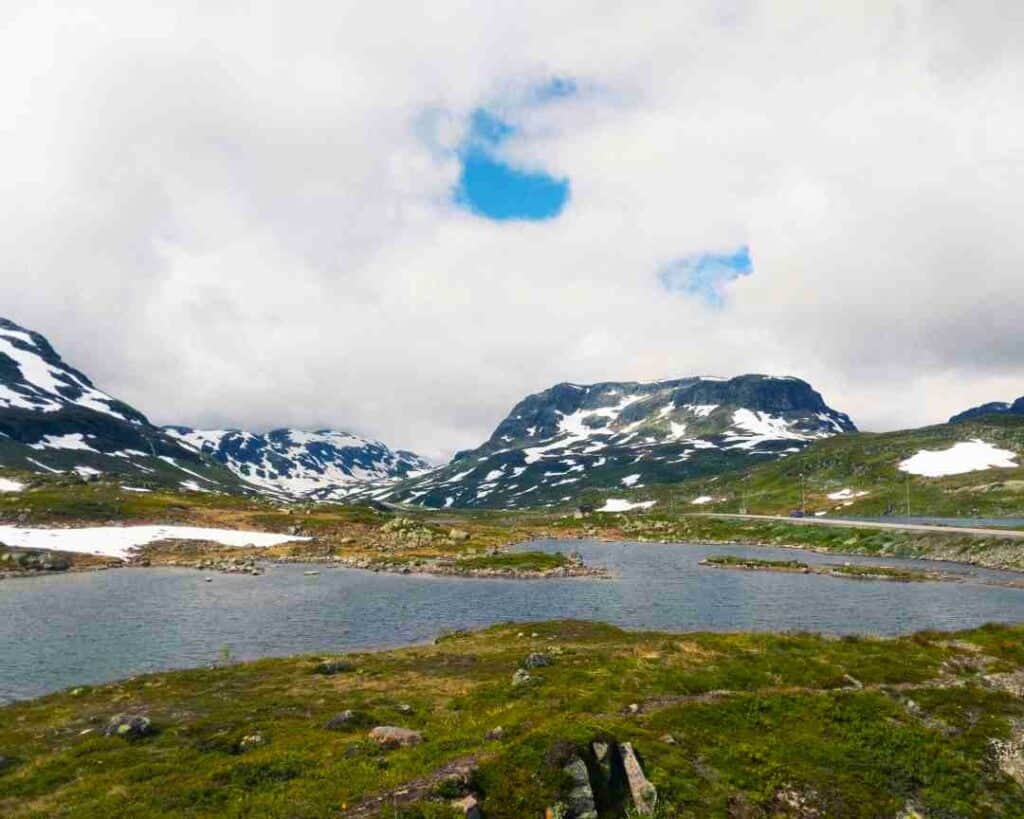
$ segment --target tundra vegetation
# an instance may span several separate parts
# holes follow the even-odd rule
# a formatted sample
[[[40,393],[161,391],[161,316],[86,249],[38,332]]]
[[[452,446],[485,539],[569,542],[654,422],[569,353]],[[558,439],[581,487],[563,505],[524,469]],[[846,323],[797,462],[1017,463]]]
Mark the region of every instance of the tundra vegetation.
[[[929,632],[896,639],[829,638],[807,635],[626,632],[606,625],[570,621],[509,625],[441,637],[433,645],[336,657],[304,656],[147,675],[109,685],[69,690],[0,710],[0,814],[13,817],[322,816],[456,817],[474,802],[488,819],[583,813],[588,798],[601,818],[637,815],[639,797],[651,815],[701,817],[870,817],[903,815],[981,817],[1024,816],[1022,740],[1024,733],[1024,627],[991,626],[956,634]],[[624,773],[630,754],[646,782],[638,796]]]

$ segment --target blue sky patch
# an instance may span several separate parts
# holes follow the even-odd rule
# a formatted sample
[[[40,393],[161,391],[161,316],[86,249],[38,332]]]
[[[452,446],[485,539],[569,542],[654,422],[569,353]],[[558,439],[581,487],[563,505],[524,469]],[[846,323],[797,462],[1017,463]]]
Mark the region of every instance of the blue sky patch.
[[[452,195],[457,205],[480,216],[495,220],[544,220],[554,218],[561,212],[569,198],[569,180],[556,178],[543,172],[529,171],[517,168],[500,158],[497,148],[516,134],[516,128],[487,109],[480,108],[473,112],[468,133],[458,151],[462,167],[458,184]],[[564,80],[554,80],[537,89],[538,100],[548,100],[573,93],[575,86],[569,87]]]
[[[710,306],[720,308],[724,306],[724,287],[729,282],[752,273],[753,269],[748,246],[742,246],[733,252],[724,254],[712,253],[697,254],[676,259],[664,266],[658,273],[659,282],[668,291],[702,299]]]

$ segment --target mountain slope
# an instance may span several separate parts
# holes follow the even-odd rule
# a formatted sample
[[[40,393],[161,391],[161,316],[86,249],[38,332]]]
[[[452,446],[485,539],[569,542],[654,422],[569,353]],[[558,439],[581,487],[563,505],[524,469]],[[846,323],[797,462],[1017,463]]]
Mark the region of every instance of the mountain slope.
[[[677,481],[693,475],[716,473],[740,467],[752,461],[796,452],[811,440],[856,430],[850,418],[828,407],[820,395],[800,379],[747,375],[726,380],[703,377],[644,383],[608,382],[591,385],[561,384],[523,399],[480,448],[458,453],[447,467],[372,493],[372,497],[436,507],[482,507],[513,508],[563,502],[579,497],[581,490],[598,487],[634,490],[648,484]]]
[[[107,474],[143,479],[151,483],[194,489],[237,490],[238,480],[218,463],[182,446],[150,423],[141,412],[97,389],[88,377],[65,362],[42,335],[0,318],[0,466],[32,472],[75,472],[83,477]]]
[[[365,439],[348,433],[328,430],[312,432],[292,429],[278,429],[262,434],[233,430],[197,430],[184,427],[165,427],[166,432],[184,445],[208,455],[226,466],[238,477],[250,484],[289,496],[320,500],[342,499],[355,488],[370,482],[380,483],[410,476],[431,468],[425,460],[411,452],[392,450],[382,443]]]
[[[927,516],[993,518],[1024,517],[1024,415],[987,415],[951,424],[884,433],[856,433],[816,441],[792,456],[725,474],[691,479],[671,486],[653,487],[638,494],[641,500],[653,501],[657,512],[738,512],[787,515],[801,509],[809,515],[858,516],[908,516]]]
[[[1024,416],[1024,395],[1013,402],[991,402],[971,408],[953,416],[949,419],[949,423],[958,423],[963,421],[988,415],[1013,415]]]
[[[250,492],[314,499],[339,499],[358,484],[390,482],[428,468],[428,464],[413,453],[393,451],[381,443],[331,431],[277,430],[261,435],[238,431],[203,431],[180,427],[157,428],[139,411],[96,388],[85,374],[67,364],[43,336],[0,318],[0,467],[26,472],[73,473],[85,478],[111,476],[146,487],[155,485],[206,491]]]

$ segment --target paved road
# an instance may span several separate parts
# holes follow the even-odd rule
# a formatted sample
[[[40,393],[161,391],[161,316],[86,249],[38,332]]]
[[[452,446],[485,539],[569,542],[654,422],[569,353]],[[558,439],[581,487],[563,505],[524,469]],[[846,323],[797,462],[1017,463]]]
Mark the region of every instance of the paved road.
[[[992,537],[1024,540],[1024,531],[1019,530],[901,523],[895,523],[880,521],[844,520],[814,517],[795,518],[787,516],[760,515],[732,513],[690,513],[697,516],[768,521],[779,521],[800,525],[811,525],[888,530],[914,531],[947,534],[964,534],[982,537]]]

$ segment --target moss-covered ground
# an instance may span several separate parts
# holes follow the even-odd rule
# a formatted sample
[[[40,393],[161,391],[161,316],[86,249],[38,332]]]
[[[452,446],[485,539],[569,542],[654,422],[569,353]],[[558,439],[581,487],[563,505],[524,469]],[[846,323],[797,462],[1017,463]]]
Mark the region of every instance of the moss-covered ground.
[[[476,794],[488,819],[537,817],[564,796],[563,760],[598,738],[632,742],[659,794],[659,816],[748,817],[811,815],[787,812],[793,794],[826,817],[894,817],[908,806],[934,817],[1024,817],[1024,789],[997,765],[991,740],[1006,740],[1024,717],[1024,702],[1000,681],[1024,667],[1024,627],[988,627],[956,635],[925,633],[899,639],[829,638],[807,635],[629,633],[600,623],[548,622],[451,635],[430,646],[348,655],[335,674],[315,673],[322,657],[307,656],[150,675],[100,687],[76,689],[0,709],[0,814],[12,817],[195,817],[455,816],[448,800],[467,789]],[[119,713],[147,715],[157,732],[135,741],[102,735],[109,717]],[[423,743],[384,751],[367,738],[369,728],[385,723],[422,731]],[[536,651],[552,660],[517,687],[511,676]],[[325,727],[328,719],[347,709],[356,715],[334,731]],[[471,771],[463,784],[444,780],[445,768]],[[260,739],[246,751],[244,736]],[[500,738],[486,737],[500,725]]]

